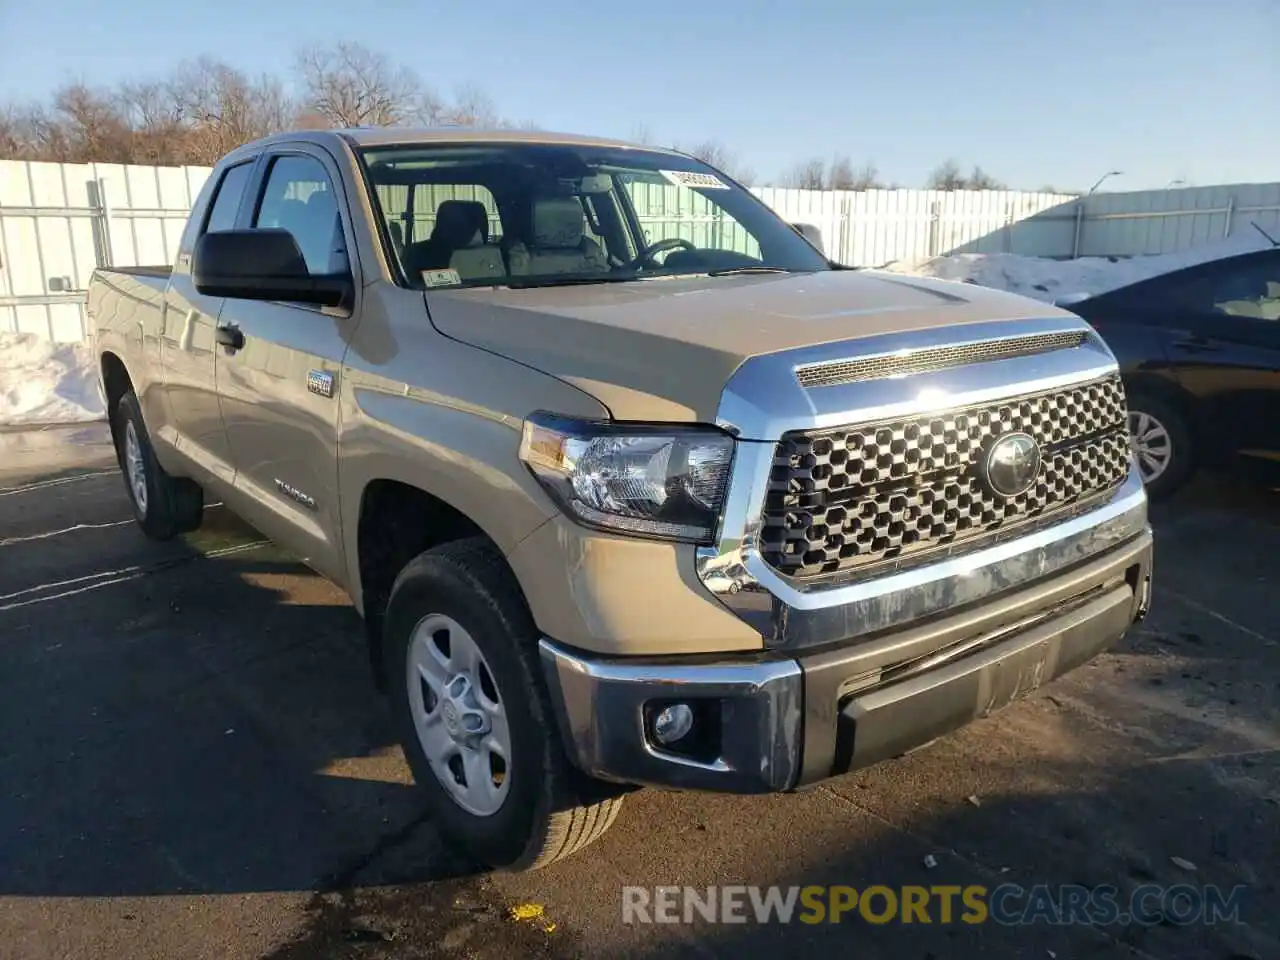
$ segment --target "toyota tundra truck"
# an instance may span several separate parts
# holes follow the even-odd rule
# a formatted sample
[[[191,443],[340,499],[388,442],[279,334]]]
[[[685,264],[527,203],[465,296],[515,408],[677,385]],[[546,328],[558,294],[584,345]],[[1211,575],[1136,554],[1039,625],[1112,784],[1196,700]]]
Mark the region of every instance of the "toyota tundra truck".
[[[847,268],[724,173],[676,151],[546,132],[365,129],[282,134],[237,148],[216,166],[195,203],[171,267],[97,270],[88,306],[118,458],[138,524],[150,538],[168,539],[198,527],[206,501],[217,500],[346,591],[362,615],[373,676],[387,695],[408,764],[442,833],[487,866],[530,870],[580,850],[610,827],[627,792],[640,786],[746,793],[792,790],[910,751],[1041,686],[1114,644],[1149,607],[1152,547],[1143,486],[1133,463],[1116,360],[1089,324],[1060,308],[976,286]]]

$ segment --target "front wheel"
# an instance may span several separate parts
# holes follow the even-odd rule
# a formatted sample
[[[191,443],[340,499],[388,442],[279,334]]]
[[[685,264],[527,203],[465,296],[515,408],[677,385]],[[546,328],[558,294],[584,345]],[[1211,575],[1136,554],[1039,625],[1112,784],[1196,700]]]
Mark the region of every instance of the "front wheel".
[[[1129,399],[1128,423],[1134,457],[1149,497],[1154,500],[1168,496],[1185,483],[1194,471],[1194,454],[1191,430],[1181,412],[1172,405],[1158,397],[1135,393]]]
[[[441,545],[418,556],[400,573],[392,590],[384,623],[383,654],[397,727],[411,769],[447,840],[487,866],[534,870],[576,852],[602,835],[617,816],[622,801],[609,786],[589,781],[570,767],[563,750],[539,661],[537,633],[514,578],[493,546],[480,537]]]

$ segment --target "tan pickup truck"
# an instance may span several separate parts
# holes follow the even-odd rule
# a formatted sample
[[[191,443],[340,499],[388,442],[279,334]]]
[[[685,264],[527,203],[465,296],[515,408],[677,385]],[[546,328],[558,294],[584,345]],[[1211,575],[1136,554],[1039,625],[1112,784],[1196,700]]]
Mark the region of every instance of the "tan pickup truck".
[[[445,834],[488,865],[538,867],[586,846],[612,823],[626,791],[640,784],[732,792],[788,791],[913,749],[1040,686],[1115,642],[1149,605],[1152,543],[1143,488],[1131,461],[1123,392],[1112,353],[1088,325],[1067,311],[978,287],[842,268],[725,174],[675,152],[586,137],[457,130],[305,131],[242,146],[218,164],[193,209],[172,268],[97,271],[88,302],[115,441],[138,521],[150,537],[169,538],[199,526],[204,499],[217,499],[346,590],[364,617],[373,672],[390,697],[407,759]]]

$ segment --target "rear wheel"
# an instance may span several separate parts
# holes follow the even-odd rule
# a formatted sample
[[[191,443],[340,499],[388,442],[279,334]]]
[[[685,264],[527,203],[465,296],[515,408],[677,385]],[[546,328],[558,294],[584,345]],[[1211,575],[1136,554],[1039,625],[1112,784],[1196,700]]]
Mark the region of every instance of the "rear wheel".
[[[116,409],[112,424],[118,459],[123,473],[136,521],[144,532],[153,539],[166,540],[199,527],[203,518],[203,492],[200,486],[188,478],[174,477],[165,472],[156,459],[140,410],[136,395],[132,391],[122,397]]]
[[[1129,413],[1128,421],[1132,447],[1139,471],[1150,498],[1154,500],[1168,496],[1185,483],[1194,471],[1194,453],[1190,427],[1179,410],[1171,404],[1158,397],[1135,393],[1128,400]]]
[[[539,662],[537,632],[512,574],[492,545],[480,537],[434,547],[409,563],[395,581],[384,622],[383,654],[397,727],[409,765],[447,840],[487,866],[526,870],[540,868],[573,853],[600,837],[617,816],[622,800],[611,786],[591,781],[572,768],[565,756]]]

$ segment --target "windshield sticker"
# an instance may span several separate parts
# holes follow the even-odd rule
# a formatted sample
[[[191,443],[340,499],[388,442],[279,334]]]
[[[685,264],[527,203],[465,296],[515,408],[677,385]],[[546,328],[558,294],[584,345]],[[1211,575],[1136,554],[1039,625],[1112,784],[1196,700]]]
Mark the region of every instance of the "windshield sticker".
[[[456,285],[461,283],[460,273],[454,269],[434,269],[421,271],[421,276],[425,287],[429,288],[436,287]]]
[[[713,174],[686,171],[666,170],[660,170],[659,173],[670,182],[678,186],[684,186],[696,189],[730,189],[729,185]]]

